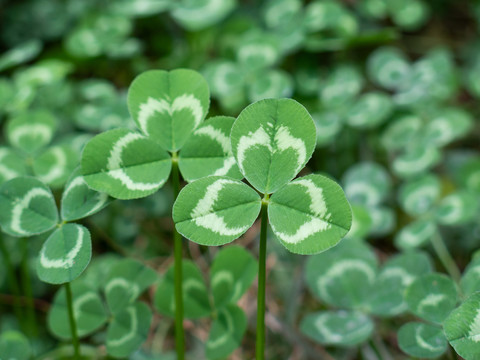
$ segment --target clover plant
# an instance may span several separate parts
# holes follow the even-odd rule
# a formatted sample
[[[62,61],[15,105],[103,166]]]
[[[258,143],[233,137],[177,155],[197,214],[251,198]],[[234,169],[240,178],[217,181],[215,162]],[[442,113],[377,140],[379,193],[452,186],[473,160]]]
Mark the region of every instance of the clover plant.
[[[306,164],[315,147],[315,128],[313,120],[306,109],[294,100],[286,99],[268,99],[254,103],[243,110],[235,121],[230,136],[232,150],[239,168],[251,186],[229,177],[211,176],[194,181],[182,189],[174,204],[173,217],[178,231],[190,240],[203,245],[217,246],[229,243],[247,231],[261,212],[261,226],[259,256],[257,313],[257,334],[256,353],[257,359],[264,359],[265,327],[265,293],[266,275],[265,271],[267,230],[268,222],[279,241],[291,252],[301,254],[312,254],[327,250],[338,243],[349,230],[351,223],[351,209],[339,184],[324,176],[313,174],[291,181]]]

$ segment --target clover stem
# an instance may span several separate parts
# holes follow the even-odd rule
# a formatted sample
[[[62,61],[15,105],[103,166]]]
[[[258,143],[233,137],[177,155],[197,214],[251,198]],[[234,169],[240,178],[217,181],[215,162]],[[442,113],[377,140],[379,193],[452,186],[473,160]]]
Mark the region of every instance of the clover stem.
[[[177,357],[178,360],[183,360],[185,355],[185,343],[183,327],[183,316],[184,318],[183,302],[182,283],[183,279],[182,268],[182,238],[174,226],[174,283],[175,305],[175,341]],[[174,199],[175,201],[180,190],[180,183],[177,152],[173,152],[172,155],[172,169],[171,178],[173,187]]]
[[[72,342],[74,349],[74,359],[79,360],[80,358],[80,351],[79,342],[76,323],[74,315],[73,306],[72,294],[70,284],[68,281],[65,285],[67,305],[69,320],[72,338]]]
[[[28,238],[23,238],[21,239],[23,250],[21,265],[23,291],[26,298],[27,303],[28,319],[28,325],[29,331],[31,336],[36,337],[38,334],[38,332],[35,311],[31,281],[29,265]]]
[[[9,252],[4,243],[3,237],[0,232],[0,251],[3,256],[3,260],[5,264],[7,269],[8,279],[9,286],[13,296],[14,296],[14,309],[16,316],[17,320],[21,325],[22,321],[22,313],[20,305],[20,291],[17,280],[15,276],[15,272],[12,264]]]
[[[458,267],[449,252],[438,229],[437,229],[431,238],[431,242],[434,249],[443,265],[449,274],[454,280],[458,284],[460,283],[461,273]]]
[[[260,235],[258,279],[257,311],[257,323],[256,346],[256,360],[264,360],[265,334],[265,300],[266,278],[266,247],[268,219],[267,216],[269,194],[265,194],[263,201],[262,199],[261,216],[261,230]]]

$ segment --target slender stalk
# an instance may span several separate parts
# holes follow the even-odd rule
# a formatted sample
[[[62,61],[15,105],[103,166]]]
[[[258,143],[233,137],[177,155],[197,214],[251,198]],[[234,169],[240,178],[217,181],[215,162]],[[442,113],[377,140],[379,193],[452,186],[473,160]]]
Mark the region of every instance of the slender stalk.
[[[183,299],[182,284],[183,280],[182,267],[182,238],[174,226],[174,260],[175,258],[174,267],[174,279],[175,309],[175,341],[177,356],[177,360],[184,360],[185,354],[185,342],[183,326],[184,311],[183,306]],[[175,151],[172,155],[172,170],[171,177],[175,201],[180,190],[180,180],[178,166],[178,159],[177,154]]]
[[[262,201],[261,214],[261,230],[260,234],[259,257],[258,282],[257,309],[257,323],[256,346],[256,360],[264,360],[265,356],[264,352],[265,344],[265,299],[266,277],[266,251],[267,229],[268,223],[267,212],[269,195],[267,193]]]
[[[75,319],[73,309],[73,302],[71,288],[69,281],[65,285],[66,295],[68,314],[71,332],[72,338],[72,342],[74,349],[74,359],[80,360],[80,348],[76,322]]]
[[[441,236],[440,231],[436,230],[431,239],[431,242],[434,249],[443,265],[449,274],[454,280],[458,285],[461,278],[461,273],[459,269],[454,260],[450,254]]]
[[[29,262],[28,240],[26,237],[21,239],[23,250],[21,265],[22,277],[22,281],[23,291],[26,298],[27,309],[28,313],[28,326],[31,337],[37,337],[38,333],[35,310],[31,281],[29,265],[28,260]]]
[[[18,322],[21,324],[23,319],[21,308],[20,299],[20,291],[13,266],[11,260],[9,252],[5,245],[2,234],[0,232],[0,251],[3,255],[3,259],[7,269],[8,283],[14,299],[13,305],[15,314]]]

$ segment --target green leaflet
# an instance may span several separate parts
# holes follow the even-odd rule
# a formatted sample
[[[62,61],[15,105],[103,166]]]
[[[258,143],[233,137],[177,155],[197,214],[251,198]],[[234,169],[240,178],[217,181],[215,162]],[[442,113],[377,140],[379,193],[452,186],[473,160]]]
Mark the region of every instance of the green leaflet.
[[[473,192],[460,190],[447,196],[448,197],[443,198],[435,212],[437,221],[443,225],[448,225],[452,226],[465,224],[470,222],[476,218],[478,212],[479,206],[478,200]]]
[[[430,241],[435,232],[437,228],[434,222],[428,219],[425,220],[421,219],[413,222],[402,228],[396,235],[394,241],[396,247],[405,250],[420,247]]]
[[[390,177],[386,170],[379,164],[372,162],[363,162],[350,167],[345,173],[342,181],[345,194],[350,202],[370,206],[374,206],[378,205],[388,197],[392,186],[392,182]]]
[[[212,310],[209,301],[208,293],[205,282],[201,273],[197,266],[192,262],[188,260],[183,260],[183,276],[182,283],[184,307],[184,317],[193,319],[205,317],[210,315]],[[174,269],[172,265],[166,273],[160,282],[156,291],[154,303],[158,311],[162,314],[169,316],[173,318],[175,314],[174,283]]]
[[[94,332],[103,326],[107,320],[107,315],[103,302],[97,292],[81,281],[78,280],[72,283],[73,310],[75,319],[77,324],[77,329],[79,337],[84,337]],[[50,331],[57,337],[61,339],[71,339],[70,325],[68,319],[66,296],[65,288],[61,287],[54,297],[53,304],[48,313],[47,321]]]
[[[235,305],[230,304],[220,310],[217,317],[212,324],[208,339],[206,343],[206,355],[208,360],[224,359],[232,352],[241,345],[242,339],[247,327],[247,319],[242,309]]]
[[[248,181],[261,193],[273,193],[297,175],[299,171],[303,168],[311,156],[315,147],[315,126],[313,120],[306,109],[302,105],[291,99],[269,99],[256,102],[246,107],[240,114],[233,126],[231,133],[232,150],[240,170]]]
[[[440,162],[441,158],[441,153],[439,149],[432,145],[423,144],[419,145],[417,145],[410,148],[403,154],[397,157],[393,162],[392,167],[394,172],[401,178],[408,178],[416,176],[430,169]]]
[[[108,306],[111,312],[115,314],[123,310],[129,305],[133,303],[145,290],[157,280],[157,275],[154,270],[133,259],[124,259],[114,263],[106,279],[104,290]]]
[[[480,354],[480,344],[478,340],[480,337],[480,317],[479,313],[480,305],[480,292],[475,292],[462,303],[457,309],[453,310],[444,322],[444,332],[450,344],[460,356],[467,360],[475,360],[479,358]]]
[[[426,132],[425,137],[430,144],[430,142],[438,146],[444,146],[453,141],[464,136],[470,131],[473,125],[473,120],[470,114],[460,109],[454,108],[440,109],[438,113],[431,119],[426,126],[425,131]]]
[[[134,351],[138,349],[147,339],[152,319],[152,312],[146,304],[142,302],[135,302],[135,303],[123,309],[114,316],[110,325],[107,331],[106,345],[108,354],[113,357],[122,358],[129,356]]]
[[[28,61],[34,58],[39,54],[42,49],[43,45],[41,41],[37,39],[32,39],[34,40],[29,40],[18,45],[3,53],[0,59],[0,71],[2,71],[9,68]]]
[[[391,99],[387,94],[380,92],[371,92],[361,96],[351,107],[347,114],[347,123],[354,128],[374,128],[382,124],[389,117],[393,110],[393,103]]]
[[[166,150],[171,151],[176,151],[182,148],[190,135],[200,124],[206,116],[209,106],[209,91],[207,82],[200,74],[192,70],[179,69],[169,72],[158,70],[147,71],[139,75],[131,84],[128,94],[128,104],[129,110],[139,129]]]
[[[248,87],[248,99],[252,102],[272,98],[283,98],[292,96],[294,87],[293,80],[290,75],[286,72],[274,69],[276,70],[270,70],[260,73],[253,83]]]
[[[447,348],[447,342],[443,333],[442,328],[428,324],[415,322],[410,322],[401,327],[398,332],[398,342],[400,349],[409,355],[418,358],[437,358],[445,352]]]
[[[462,291],[465,296],[469,296],[471,295],[480,289],[480,258],[477,257],[472,259],[468,265],[463,273],[460,284]]]
[[[7,147],[0,147],[0,185],[3,183],[16,177],[24,176],[27,172],[24,163],[24,159],[9,148]]]
[[[394,151],[403,149],[410,144],[412,139],[416,137],[422,127],[422,120],[416,116],[407,114],[397,117],[392,121],[389,124],[381,136],[381,141],[383,145],[387,150],[392,152]]]
[[[92,251],[90,233],[85,227],[77,224],[65,224],[53,232],[48,238],[43,245],[38,258],[36,267],[38,276],[42,281],[52,284],[60,284],[70,282],[78,277],[85,269],[90,261]]]
[[[301,332],[310,338],[321,344],[340,346],[353,346],[361,343],[367,340],[374,330],[374,325],[371,319],[366,315],[359,312],[342,310],[340,311],[322,311],[310,314],[303,318],[300,326]]]
[[[342,64],[344,65],[337,66],[329,75],[320,93],[320,97],[323,104],[328,108],[333,108],[344,105],[355,98],[361,90],[363,86],[364,80],[358,69],[350,65]]]
[[[345,237],[347,239],[365,239],[370,232],[372,228],[373,221],[371,216],[370,209],[364,206],[352,204],[351,206],[352,214],[352,222],[350,230]]]
[[[197,31],[211,26],[221,21],[233,11],[237,5],[237,0],[223,0],[220,2],[213,0],[194,1],[182,0],[176,3],[171,12],[173,18],[182,25],[182,27],[191,31]]]
[[[340,240],[350,229],[352,217],[351,209],[340,186],[335,182],[326,177],[319,175],[310,175],[294,180],[279,190],[271,197],[268,209],[268,215],[273,232],[284,246],[291,252],[302,254],[314,254],[325,250],[337,244]]]
[[[84,149],[81,162],[83,178],[89,186],[97,191],[104,192],[116,198],[123,199],[130,199],[147,196],[158,190],[167,181],[171,167],[171,160],[166,151],[153,141],[135,132],[125,129],[116,129],[98,135],[88,142]]]
[[[40,149],[47,145],[52,140],[57,124],[56,120],[51,113],[45,110],[35,110],[37,111],[24,112],[9,120],[7,124],[6,133],[9,142],[12,146],[21,150],[28,154],[33,154]]]
[[[111,268],[118,262],[122,259],[119,254],[113,253],[104,253],[106,254],[97,255],[93,257],[88,267],[88,270],[83,273],[81,277],[81,281],[97,291],[103,288],[105,284]]]
[[[323,112],[311,113],[315,123],[317,136],[316,141],[318,147],[324,146],[332,143],[340,132],[343,126],[341,115],[334,111],[328,111],[321,111]]]
[[[50,189],[37,179],[30,177],[18,177],[3,183],[0,187],[0,223],[4,232],[12,236],[19,237],[27,237],[45,232],[53,228],[58,223],[58,215],[54,197]]]
[[[96,213],[109,204],[109,198],[107,194],[91,190],[87,185],[80,172],[80,168],[77,168],[70,176],[63,191],[61,201],[61,218],[65,221],[72,221],[81,219]]]
[[[239,41],[239,43],[236,48],[236,58],[238,62],[242,67],[244,69],[251,72],[264,69],[274,64],[279,59],[280,53],[280,42],[276,37],[271,34],[256,30],[251,30],[253,31],[246,32]]]
[[[187,238],[199,244],[212,246],[226,244],[237,238],[250,228],[258,216],[261,205],[261,200],[259,196],[253,189],[241,182],[230,178],[224,177],[211,176],[194,181],[183,188],[179,194],[173,208],[173,218],[178,232]]]
[[[448,276],[437,273],[431,273],[419,277],[412,282],[407,288],[405,292],[405,300],[409,308],[413,313],[422,318],[432,322],[441,324],[453,309],[457,302],[457,290],[454,282]]]
[[[32,351],[28,339],[21,333],[17,331],[12,330],[8,330],[2,332],[0,336],[0,351],[1,357],[5,359],[26,360],[31,359],[32,355]]]
[[[367,68],[370,78],[379,85],[390,90],[396,90],[405,87],[411,72],[411,67],[405,55],[399,50],[393,47],[381,47],[372,53],[368,60]]]
[[[229,246],[221,250],[216,256],[211,267],[210,274],[210,284],[215,305],[217,309],[229,303],[236,303],[252,284],[257,274],[257,263],[253,256],[242,247],[234,246]]]
[[[384,264],[375,281],[371,294],[369,305],[369,312],[382,316],[394,316],[404,312],[408,309],[404,296],[405,289],[419,276],[432,271],[432,266],[429,258],[425,253],[421,252],[412,251],[397,255],[391,258]]]
[[[431,210],[440,195],[440,181],[436,176],[428,174],[416,179],[404,183],[401,187],[399,193],[399,200],[400,204],[407,214],[413,216],[417,216],[425,213]]]
[[[349,239],[344,241],[327,252],[310,257],[307,261],[305,275],[308,287],[319,299],[333,306],[354,309],[367,309],[373,287],[376,278],[377,266],[377,260],[372,250],[362,242],[357,240]]]
[[[33,170],[36,177],[48,185],[53,188],[58,188],[63,186],[73,170],[74,170],[78,163],[78,155],[73,148],[68,145],[58,145],[46,149],[37,159],[36,157],[33,163]]]
[[[235,119],[231,117],[219,116],[207,120],[196,129],[182,148],[179,157],[179,165],[180,171],[184,179],[190,182],[197,179],[207,176],[226,176],[240,180],[244,177],[240,172],[233,156],[230,145],[230,131]]]

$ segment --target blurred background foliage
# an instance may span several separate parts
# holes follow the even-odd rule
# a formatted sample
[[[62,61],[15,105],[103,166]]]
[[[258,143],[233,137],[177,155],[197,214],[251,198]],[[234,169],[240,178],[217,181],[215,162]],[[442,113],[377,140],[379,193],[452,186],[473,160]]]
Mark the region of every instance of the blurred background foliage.
[[[466,268],[480,244],[480,47],[480,1],[466,0],[275,0],[269,1],[221,0],[0,0],[0,183],[23,174],[33,174],[53,188],[58,197],[70,173],[77,167],[83,145],[96,133],[118,127],[135,127],[126,107],[126,89],[137,74],[148,69],[192,68],[201,72],[209,82],[212,99],[210,115],[237,115],[247,104],[268,97],[291,97],[305,104],[317,124],[317,149],[308,165],[309,171],[327,173],[342,184],[354,210],[354,226],[348,238],[369,241],[371,262],[384,262],[401,251],[427,251],[437,269],[444,272],[433,238],[442,237],[460,270]],[[366,345],[357,347],[323,347],[301,336],[298,319],[313,311],[348,307],[331,304],[309,292],[303,271],[307,257],[291,255],[272,240],[268,262],[270,282],[267,297],[267,325],[270,330],[267,355],[269,359],[306,359],[319,352],[327,359],[384,358],[403,358],[395,337],[403,318],[371,320],[377,312],[362,308],[359,316],[377,330],[369,329],[377,356]],[[145,199],[112,203],[106,210],[84,221],[94,238],[94,260],[112,252],[142,260],[163,273],[172,259],[171,223],[169,217],[172,200],[168,187]],[[172,349],[171,319],[155,327],[144,350],[133,355],[133,359],[161,358],[163,349]],[[15,141],[15,128],[29,122],[48,126],[48,140],[41,141],[28,151]],[[40,282],[32,272],[33,289],[41,325],[45,320],[55,289]],[[0,271],[1,330],[16,329],[4,271]],[[216,250],[188,243],[189,253],[206,275]],[[206,336],[205,323],[196,327],[187,323],[191,333],[188,343],[193,355]],[[241,348],[232,355],[235,359],[251,358],[254,345],[253,327],[249,327]],[[21,263],[23,249],[18,241],[5,236],[5,246],[15,267]],[[42,324],[37,354],[53,350],[58,342]],[[32,265],[45,236],[40,236],[29,241],[29,260]],[[252,290],[240,303],[252,324],[255,310],[249,303],[256,293]],[[241,244],[255,251],[256,227],[242,238]],[[102,344],[102,334],[89,340],[90,345]],[[61,165],[63,173],[51,175],[50,168]]]

